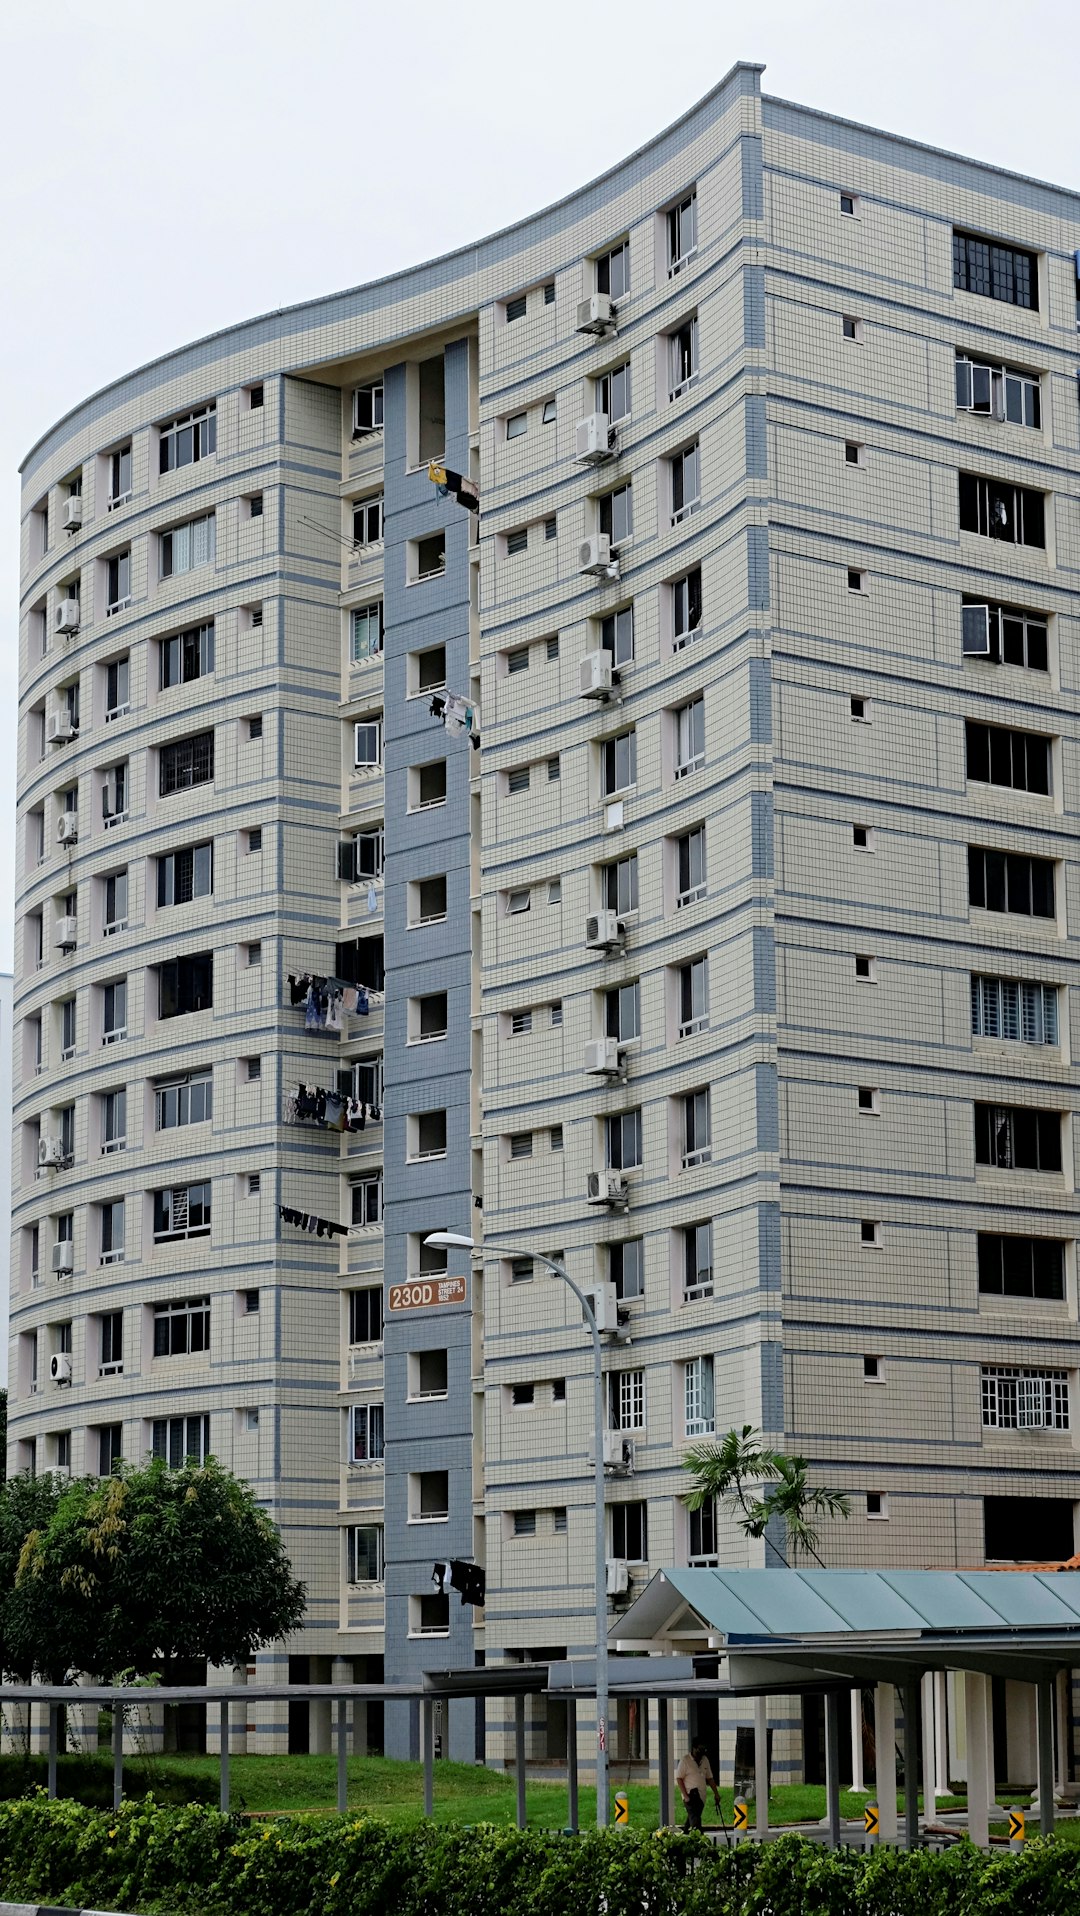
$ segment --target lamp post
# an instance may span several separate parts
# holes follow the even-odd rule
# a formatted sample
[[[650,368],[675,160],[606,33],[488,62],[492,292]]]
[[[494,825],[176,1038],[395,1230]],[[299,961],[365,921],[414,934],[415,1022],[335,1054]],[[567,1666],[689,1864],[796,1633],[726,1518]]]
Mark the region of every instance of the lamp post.
[[[596,1826],[605,1828],[609,1821],[608,1784],[608,1680],[605,1487],[603,1444],[605,1428],[601,1346],[594,1306],[561,1265],[546,1256],[533,1252],[532,1256],[566,1284],[581,1306],[591,1333],[594,1365],[595,1475],[595,1638],[597,1745],[596,1776]],[[502,1255],[518,1255],[514,1248],[487,1243],[479,1247],[469,1236],[443,1231],[427,1235],[424,1243],[434,1248],[487,1249]]]

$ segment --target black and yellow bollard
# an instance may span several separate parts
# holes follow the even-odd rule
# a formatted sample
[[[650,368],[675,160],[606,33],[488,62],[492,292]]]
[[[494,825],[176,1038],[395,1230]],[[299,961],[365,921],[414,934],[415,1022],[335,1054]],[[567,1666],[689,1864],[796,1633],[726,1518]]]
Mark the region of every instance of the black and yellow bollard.
[[[742,1839],[748,1836],[749,1830],[749,1819],[748,1806],[746,1800],[740,1796],[734,1799],[733,1812],[733,1830],[737,1839]]]
[[[628,1826],[630,1819],[628,1793],[620,1791],[616,1793],[614,1800],[615,1808],[614,1821],[617,1826]]]
[[[867,1802],[864,1807],[864,1848],[868,1851],[874,1847],[880,1836],[880,1816],[879,1807],[876,1802]]]
[[[1008,1815],[1008,1831],[1009,1847],[1011,1851],[1021,1851],[1024,1845],[1026,1833],[1025,1818],[1025,1812],[1019,1808],[1010,1808]]]

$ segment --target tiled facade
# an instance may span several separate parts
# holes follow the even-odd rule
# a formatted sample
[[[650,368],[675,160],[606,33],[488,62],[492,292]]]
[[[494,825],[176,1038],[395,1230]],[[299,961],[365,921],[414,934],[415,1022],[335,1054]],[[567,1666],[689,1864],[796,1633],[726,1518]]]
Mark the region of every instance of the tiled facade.
[[[1074,967],[1080,655],[1076,260],[1080,199],[762,96],[757,67],[739,66],[674,129],[569,200],[456,256],[199,342],[98,394],[44,437],[24,465],[11,1461],[97,1470],[110,1425],[130,1458],[177,1416],[265,1499],[309,1588],[309,1623],[290,1651],[321,1675],[409,1677],[424,1668],[589,1649],[592,1606],[590,1353],[569,1294],[508,1254],[561,1253],[577,1283],[619,1281],[621,1326],[606,1338],[612,1425],[632,1444],[633,1471],[611,1473],[611,1552],[636,1590],[663,1563],[746,1558],[734,1525],[691,1535],[679,1458],[693,1436],[751,1422],[853,1498],[823,1547],[833,1565],[977,1565],[1026,1517],[1041,1555],[1072,1539],[1076,1405]],[[466,1306],[379,1315],[349,1294],[427,1274],[423,1235],[442,1227],[508,1248],[472,1262]],[[286,980],[305,972],[367,983],[368,1011],[311,1032]],[[299,1082],[333,1091],[355,1064],[365,1129],[341,1134],[287,1121]],[[214,1111],[176,1137],[159,1128],[155,1082],[211,1072]],[[210,1181],[210,1236],[163,1239],[153,1192]],[[209,1298],[209,1349],[165,1353],[153,1306]],[[439,1607],[429,1570],[445,1556],[485,1563],[487,1608]],[[213,667],[163,690],[167,639],[213,624]],[[212,841],[213,893],[166,905],[173,854]],[[212,954],[212,1003],[171,1017],[175,961]],[[214,446],[166,473],[171,422],[212,405]],[[481,750],[430,715],[440,685],[479,706]],[[583,463],[577,425],[606,406],[621,413],[610,458]],[[428,480],[429,454],[480,484],[479,521]],[[347,1239],[313,1237],[279,1220],[278,1205],[353,1224]],[[609,698],[582,697],[582,661],[606,650],[618,673]],[[126,1037],[104,1044],[105,986],[127,977]],[[580,302],[613,286],[614,331],[579,331]],[[106,1093],[127,1092],[124,1149],[103,1151]],[[453,1707],[441,1747],[475,1753],[474,1709]],[[125,1198],[123,1260],[105,1254],[101,1207]],[[532,1723],[533,1756],[562,1753],[556,1705]],[[102,1358],[102,1314],[123,1312],[122,1372]],[[386,1750],[416,1751],[416,1720],[387,1710]],[[624,1178],[626,1207],[588,1202],[590,1173]],[[126,922],[106,936],[110,877],[127,870]],[[617,549],[617,577],[580,569],[604,531]],[[106,823],[102,793],[125,762],[125,817]],[[78,684],[77,731],[51,743],[46,730]],[[643,1727],[622,1712],[615,1754],[646,1754]],[[38,1143],[68,1126],[62,1166],[38,1170]],[[592,1069],[603,1037],[619,1039],[617,1072]],[[608,910],[620,927],[606,950],[586,930]],[[58,609],[76,595],[77,631],[57,632]],[[56,836],[77,786],[77,838]],[[75,948],[53,946],[74,899]],[[82,522],[63,529],[76,481]]]

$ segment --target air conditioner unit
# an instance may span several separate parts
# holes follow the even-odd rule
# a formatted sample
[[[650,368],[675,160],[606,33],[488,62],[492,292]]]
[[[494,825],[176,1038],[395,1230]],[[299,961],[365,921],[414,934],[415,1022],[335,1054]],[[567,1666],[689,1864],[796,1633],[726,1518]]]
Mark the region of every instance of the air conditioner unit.
[[[586,1043],[584,1055],[584,1069],[586,1073],[609,1076],[620,1074],[620,1047],[617,1039],[608,1037]]]
[[[578,304],[576,331],[604,337],[616,330],[617,312],[608,294],[594,293]]]
[[[627,1198],[627,1188],[625,1182],[617,1172],[606,1171],[588,1173],[587,1182],[587,1202],[592,1205],[601,1205],[609,1207],[624,1203]]]
[[[62,1142],[59,1138],[43,1136],[39,1139],[38,1150],[38,1168],[55,1168],[62,1164],[64,1155]]]
[[[81,496],[73,495],[67,499],[64,506],[63,521],[65,528],[70,532],[81,528],[83,521],[83,502]]]
[[[603,412],[594,412],[577,423],[575,437],[575,457],[579,463],[599,464],[614,456],[617,449],[617,430],[609,425],[608,415]]]
[[[76,729],[72,716],[67,710],[59,710],[49,717],[47,728],[47,738],[49,743],[68,742],[76,736]]]
[[[52,1270],[56,1275],[72,1274],[74,1265],[74,1247],[72,1241],[61,1241],[54,1245],[52,1251]]]
[[[623,923],[614,911],[603,910],[586,919],[585,936],[585,944],[588,949],[608,951],[622,944],[625,928]]]
[[[617,1334],[620,1328],[619,1308],[616,1285],[612,1280],[602,1280],[586,1287],[586,1294],[592,1306],[599,1332],[606,1335]]]
[[[618,1559],[609,1559],[606,1563],[606,1583],[607,1595],[612,1597],[627,1594],[629,1586],[629,1574],[626,1560]]]
[[[72,1356],[68,1353],[60,1352],[52,1355],[50,1359],[50,1379],[57,1384],[70,1384],[72,1375]],[[67,1245],[54,1247],[58,1249],[71,1249]]]
[[[77,922],[75,918],[66,917],[57,920],[54,936],[54,944],[57,949],[64,951],[75,949],[77,945]]]
[[[612,551],[610,535],[599,533],[582,541],[579,550],[579,569],[581,573],[598,577],[614,578],[618,576],[617,558]]]
[[[59,634],[71,634],[78,631],[80,624],[80,604],[78,599],[68,598],[60,602],[56,607],[54,621],[55,631]]]
[[[72,844],[78,841],[78,815],[74,812],[63,812],[57,820],[57,841],[62,844]]]
[[[633,1440],[618,1431],[606,1431],[603,1435],[603,1460],[605,1468],[627,1474],[633,1471],[634,1457]]]
[[[619,676],[614,672],[610,655],[604,648],[584,655],[580,663],[580,695],[586,699],[608,700]]]

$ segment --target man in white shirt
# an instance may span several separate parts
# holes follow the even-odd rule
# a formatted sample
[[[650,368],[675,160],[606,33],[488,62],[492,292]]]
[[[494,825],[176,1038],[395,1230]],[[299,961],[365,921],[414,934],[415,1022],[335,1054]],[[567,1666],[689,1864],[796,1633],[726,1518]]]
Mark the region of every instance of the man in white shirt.
[[[718,1812],[721,1806],[718,1789],[704,1744],[697,1740],[692,1746],[690,1752],[682,1757],[675,1772],[675,1779],[686,1808],[686,1828],[700,1830],[707,1792],[711,1787]]]

